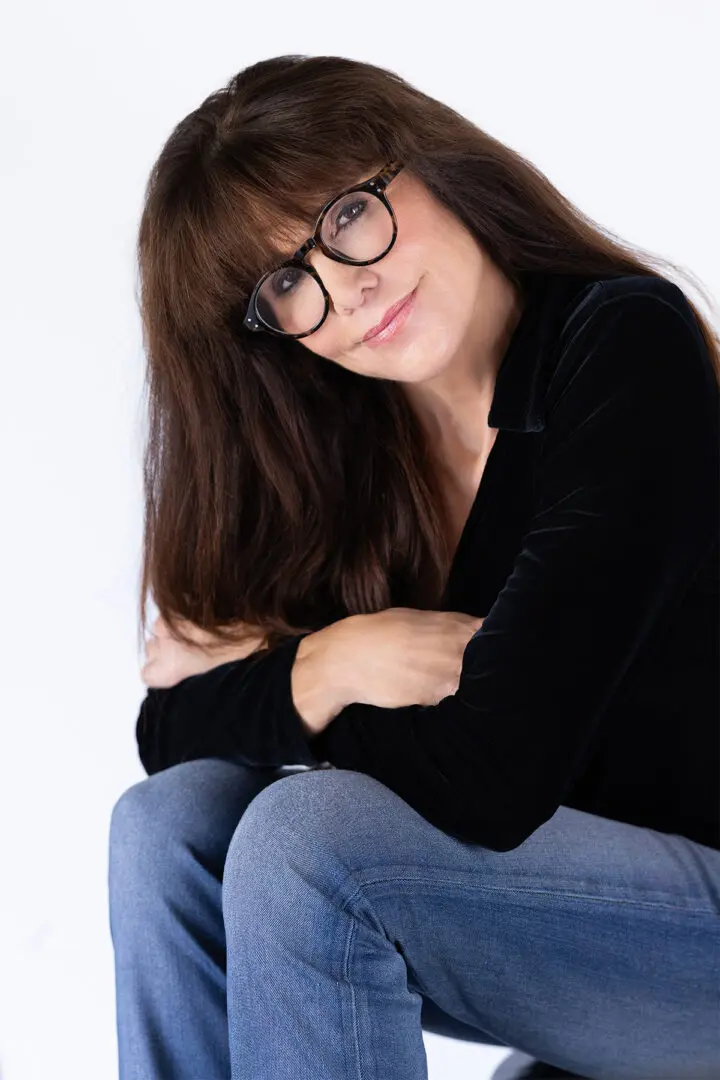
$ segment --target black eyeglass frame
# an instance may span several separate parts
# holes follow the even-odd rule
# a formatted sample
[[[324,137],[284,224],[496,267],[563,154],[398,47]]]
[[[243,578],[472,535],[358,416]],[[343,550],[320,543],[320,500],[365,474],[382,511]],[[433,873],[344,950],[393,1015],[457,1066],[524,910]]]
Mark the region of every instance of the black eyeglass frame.
[[[243,325],[251,331],[264,331],[281,337],[299,339],[316,332],[326,319],[330,305],[330,297],[316,269],[304,261],[307,254],[316,247],[333,260],[345,264],[362,266],[373,264],[386,256],[395,243],[398,229],[396,218],[385,189],[404,167],[404,163],[393,161],[365,182],[348,187],[328,201],[320,211],[313,234],[298,248],[291,258],[267,271],[256,284],[249,301]],[[391,217],[393,229],[392,237],[387,247],[380,255],[368,260],[354,260],[343,256],[326,246],[320,235],[325,216],[336,203],[350,193],[364,191],[376,196],[383,202]],[[324,312],[317,324],[311,329],[299,334],[290,334],[266,325],[257,309],[257,296],[263,284],[269,276],[286,267],[297,267],[311,274],[318,283],[324,298]]]

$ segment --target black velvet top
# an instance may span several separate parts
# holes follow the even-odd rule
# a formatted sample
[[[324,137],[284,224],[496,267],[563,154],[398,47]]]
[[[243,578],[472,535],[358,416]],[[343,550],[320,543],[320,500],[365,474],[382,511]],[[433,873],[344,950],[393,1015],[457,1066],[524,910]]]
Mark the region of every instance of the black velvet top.
[[[142,765],[149,774],[190,759],[215,756],[254,766],[329,764],[371,775],[395,792],[429,822],[460,840],[503,852],[515,848],[553,815],[559,805],[685,837],[720,850],[720,549],[720,393],[704,338],[682,291],[669,281],[639,276],[608,278],[528,274],[526,301],[499,369],[488,424],[498,430],[451,569],[442,608],[484,617],[484,624],[466,645],[458,690],[435,705],[386,709],[354,702],[343,709],[321,734],[307,741],[292,700],[290,673],[300,638],[186,679],[169,689],[148,689],[135,728]]]

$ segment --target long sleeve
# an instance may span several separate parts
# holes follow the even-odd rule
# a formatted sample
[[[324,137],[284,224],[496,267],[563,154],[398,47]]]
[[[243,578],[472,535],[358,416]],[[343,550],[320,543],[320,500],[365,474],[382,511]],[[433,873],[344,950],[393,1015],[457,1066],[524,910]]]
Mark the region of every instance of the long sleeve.
[[[532,512],[511,571],[479,630],[466,645],[458,691],[433,706],[411,706],[390,710],[357,703],[348,705],[311,744],[299,737],[299,721],[290,692],[293,644],[277,654],[275,667],[261,674],[272,680],[270,719],[288,762],[314,764],[325,759],[337,767],[367,772],[398,794],[431,823],[456,837],[500,851],[512,850],[553,815],[592,752],[607,707],[652,636],[661,633],[717,539],[719,466],[718,389],[710,358],[680,290],[668,283],[659,292],[639,292],[603,298],[563,348],[545,397],[546,423],[535,466]],[[239,705],[231,736],[246,750],[244,715]]]
[[[317,764],[307,745],[299,714],[291,705],[289,678],[299,643],[306,634],[300,634],[275,648],[220,665],[206,672],[188,677],[171,688],[149,688],[141,705],[136,724],[136,736],[141,763],[149,775],[181,762],[203,757],[218,757],[254,766],[277,766],[287,764]]]

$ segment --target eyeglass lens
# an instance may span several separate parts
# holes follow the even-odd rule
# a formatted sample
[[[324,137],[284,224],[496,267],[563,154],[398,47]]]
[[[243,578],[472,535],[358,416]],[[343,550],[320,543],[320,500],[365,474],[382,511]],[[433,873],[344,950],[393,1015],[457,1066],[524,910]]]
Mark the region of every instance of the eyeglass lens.
[[[378,258],[389,249],[393,236],[393,220],[386,206],[380,198],[366,191],[352,191],[339,198],[329,209],[322,224],[321,237],[326,247],[352,262],[362,262]],[[263,283],[256,298],[257,312],[262,321],[270,328],[286,334],[305,334],[316,328],[322,320],[325,309],[325,300],[319,284],[309,272],[295,266],[280,268],[269,275]]]

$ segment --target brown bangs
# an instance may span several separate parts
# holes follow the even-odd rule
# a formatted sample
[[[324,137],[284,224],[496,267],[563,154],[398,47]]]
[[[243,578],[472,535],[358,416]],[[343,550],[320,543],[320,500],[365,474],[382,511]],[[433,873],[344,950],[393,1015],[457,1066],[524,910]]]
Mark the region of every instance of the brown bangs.
[[[224,177],[218,185],[219,232],[225,243],[218,248],[218,259],[233,271],[239,302],[247,298],[260,277],[274,266],[292,257],[297,248],[312,234],[319,214],[324,205],[341,191],[371,176],[376,167],[375,162],[351,164],[340,170],[336,162],[328,163],[325,168],[316,160],[309,169],[307,160],[288,161],[281,166],[274,161],[247,159],[235,165],[232,178]]]

